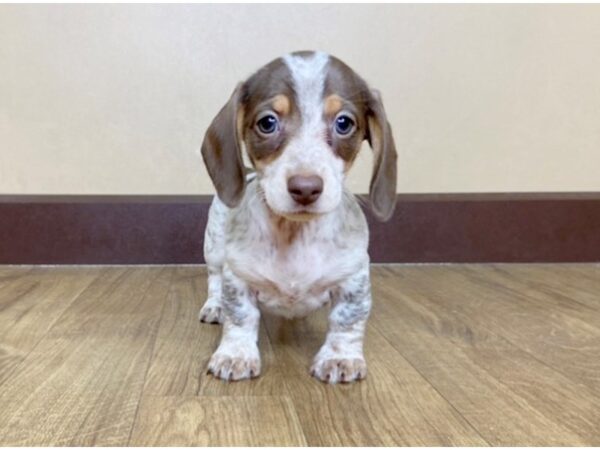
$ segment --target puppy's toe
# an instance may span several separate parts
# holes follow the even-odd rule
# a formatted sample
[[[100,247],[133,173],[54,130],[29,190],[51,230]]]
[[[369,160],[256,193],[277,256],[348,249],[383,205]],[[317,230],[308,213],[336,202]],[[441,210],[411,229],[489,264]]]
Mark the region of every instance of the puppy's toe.
[[[322,359],[316,358],[311,368],[311,375],[324,382],[334,384],[339,382],[346,383],[362,380],[366,377],[367,369],[365,360],[361,358],[338,358]]]
[[[211,358],[208,367],[209,373],[212,373],[215,378],[232,381],[254,378],[260,374],[261,367],[260,358],[256,357],[233,356],[225,354],[215,353]]]
[[[199,320],[204,323],[219,324],[223,322],[223,316],[222,307],[218,305],[214,304],[210,304],[207,302],[201,309],[198,315]]]
[[[365,378],[367,371],[367,367],[366,362],[362,359],[340,359],[337,365],[338,373],[338,380],[343,383],[346,382],[351,382],[361,380]]]
[[[260,373],[260,360],[252,358],[247,359],[241,358],[233,358],[232,362],[231,371],[231,379],[236,380],[247,379],[257,377]]]

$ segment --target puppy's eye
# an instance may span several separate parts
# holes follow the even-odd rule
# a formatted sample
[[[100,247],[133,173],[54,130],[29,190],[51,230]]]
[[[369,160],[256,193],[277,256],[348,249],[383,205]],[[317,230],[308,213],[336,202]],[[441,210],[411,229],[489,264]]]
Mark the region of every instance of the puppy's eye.
[[[355,127],[355,123],[353,119],[349,115],[345,114],[341,114],[336,117],[335,122],[335,130],[339,135],[344,136],[349,135],[353,131]]]
[[[272,134],[279,129],[279,121],[277,117],[273,114],[266,114],[256,121],[256,125],[257,129],[261,134],[268,135]]]

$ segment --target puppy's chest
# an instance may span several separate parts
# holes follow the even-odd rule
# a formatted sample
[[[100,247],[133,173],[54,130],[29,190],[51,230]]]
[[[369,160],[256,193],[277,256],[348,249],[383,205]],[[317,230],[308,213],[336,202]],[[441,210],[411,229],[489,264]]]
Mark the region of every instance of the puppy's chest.
[[[332,242],[299,240],[291,243],[284,243],[271,240],[256,240],[245,242],[240,242],[228,249],[228,261],[244,279],[263,286],[269,286],[289,295],[302,294],[307,292],[326,288],[351,273],[346,252]]]
[[[256,294],[257,301],[262,308],[278,314],[290,317],[302,316],[324,305],[329,299],[329,292],[348,272],[339,261],[332,249],[313,246],[290,249],[286,251],[276,250],[255,253],[263,258],[251,258],[253,262],[250,271],[246,273]]]
[[[321,306],[329,300],[329,291],[355,271],[359,260],[353,253],[357,249],[341,244],[336,238],[306,232],[293,235],[269,235],[249,233],[245,238],[229,245],[227,249],[227,260],[234,272],[248,283],[255,290],[258,302],[265,308],[290,317],[303,315]]]

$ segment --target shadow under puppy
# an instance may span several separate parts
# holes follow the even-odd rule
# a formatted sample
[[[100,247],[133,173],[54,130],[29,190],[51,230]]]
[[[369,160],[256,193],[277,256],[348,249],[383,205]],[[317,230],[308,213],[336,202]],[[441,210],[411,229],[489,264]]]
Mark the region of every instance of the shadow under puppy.
[[[357,200],[344,186],[344,179],[365,139],[369,141],[374,153],[374,164],[369,194],[373,213],[381,220],[387,220],[393,213],[396,194],[396,149],[380,96],[339,59],[321,52],[296,52],[270,62],[238,86],[208,128],[202,146],[203,158],[218,195],[211,204],[205,237],[204,254],[208,269],[208,298],[199,314],[200,321],[223,323],[221,343],[210,359],[208,369],[216,378],[239,380],[258,376],[262,367],[257,343],[260,312],[265,311],[290,318],[304,316],[327,303],[332,305],[327,336],[311,367],[312,375],[328,383],[347,382],[363,379],[367,372],[363,351],[364,331],[371,307],[367,223]],[[247,177],[242,156],[244,146],[255,172]]]

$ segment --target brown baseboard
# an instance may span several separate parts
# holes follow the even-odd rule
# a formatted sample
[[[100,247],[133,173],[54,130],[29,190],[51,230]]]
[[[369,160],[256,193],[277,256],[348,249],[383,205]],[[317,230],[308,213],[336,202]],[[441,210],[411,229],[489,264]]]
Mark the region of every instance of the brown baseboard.
[[[418,263],[447,262],[600,262],[600,193],[500,193],[496,194],[438,194],[398,195],[397,211],[388,223],[379,223],[366,210],[371,232],[370,254],[373,262]],[[203,263],[202,252],[203,233],[210,200],[210,196],[0,196],[0,264],[172,264]]]

